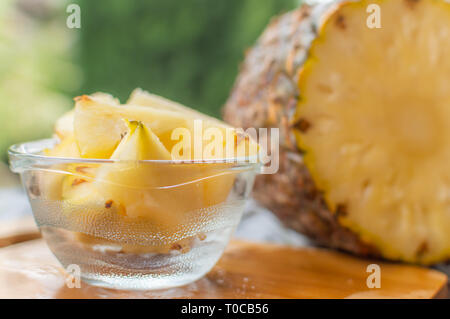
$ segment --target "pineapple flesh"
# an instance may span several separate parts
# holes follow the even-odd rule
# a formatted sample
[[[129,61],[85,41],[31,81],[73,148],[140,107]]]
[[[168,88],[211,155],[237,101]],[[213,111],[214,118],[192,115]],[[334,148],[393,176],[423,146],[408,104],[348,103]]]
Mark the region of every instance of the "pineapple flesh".
[[[300,75],[299,86],[302,97],[293,121],[308,123],[309,129],[297,130],[297,140],[306,152],[304,160],[318,186],[323,192],[329,208],[334,212],[341,211],[339,219],[342,224],[360,235],[363,240],[377,244],[386,257],[410,261],[419,260],[427,264],[450,256],[450,169],[446,166],[450,161],[450,62],[447,57],[450,52],[450,5],[429,0],[421,0],[399,17],[398,13],[406,5],[401,1],[380,1],[382,29],[365,28],[367,2],[346,5],[328,19],[310,50],[310,58]]]
[[[334,3],[322,8],[306,6],[275,21],[264,34],[248,57],[225,111],[225,116],[233,125],[276,125],[282,129],[281,171],[277,176],[263,177],[264,181],[257,184],[256,196],[272,209],[290,226],[309,235],[324,244],[364,255],[382,256],[387,259],[426,264],[431,264],[450,259],[450,171],[446,165],[450,160],[450,44],[450,3],[437,0],[365,0]],[[380,6],[381,28],[369,28],[367,7],[372,4]],[[275,62],[267,68],[253,74],[249,71],[260,55]],[[275,74],[263,89],[251,87],[250,78]],[[294,44],[311,35],[313,40],[303,47]],[[240,124],[232,120],[237,111],[244,115]],[[244,91],[254,94],[255,99],[243,98]],[[283,41],[287,42],[279,51],[273,49]],[[286,198],[276,193],[275,189],[286,192]],[[280,85],[280,78],[287,80]]]
[[[173,129],[180,127],[188,127],[188,123],[182,114],[178,114],[170,110],[159,109],[148,106],[134,105],[119,105],[105,99],[94,96],[84,95],[76,99],[76,103],[74,119],[74,133],[82,157],[91,158],[109,158],[117,147],[127,129],[123,119],[132,120],[139,120],[147,124],[149,128],[157,134],[159,138],[170,143],[171,141],[170,137]]]

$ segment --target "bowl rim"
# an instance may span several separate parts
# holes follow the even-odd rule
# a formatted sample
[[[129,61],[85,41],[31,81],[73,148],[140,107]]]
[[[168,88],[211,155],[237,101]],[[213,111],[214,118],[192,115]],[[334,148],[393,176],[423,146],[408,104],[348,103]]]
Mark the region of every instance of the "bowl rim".
[[[128,163],[155,164],[178,165],[190,165],[213,164],[233,164],[233,168],[259,169],[262,165],[262,163],[258,161],[258,155],[256,155],[245,157],[240,157],[217,159],[187,160],[123,160],[111,159],[89,158],[66,157],[50,156],[38,153],[45,150],[50,144],[58,142],[58,138],[47,138],[14,144],[9,147],[7,152],[10,160],[12,162],[19,158],[42,162],[47,162],[52,164],[65,163],[95,163],[99,164],[106,163]],[[27,152],[24,147],[34,145],[42,144],[40,148],[34,152]]]

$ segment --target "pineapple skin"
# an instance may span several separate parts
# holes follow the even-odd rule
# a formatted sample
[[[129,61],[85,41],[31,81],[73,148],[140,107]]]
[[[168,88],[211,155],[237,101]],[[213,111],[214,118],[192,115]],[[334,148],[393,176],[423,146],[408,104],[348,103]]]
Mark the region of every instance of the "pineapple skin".
[[[322,193],[316,186],[308,169],[303,162],[302,151],[298,148],[293,129],[303,129],[306,123],[292,121],[299,99],[298,84],[298,76],[307,58],[310,45],[318,33],[322,19],[336,10],[343,1],[337,1],[327,4],[303,5],[299,8],[273,19],[254,47],[248,50],[231,94],[223,110],[224,119],[233,126],[245,128],[278,127],[280,131],[280,153],[279,170],[277,174],[257,176],[253,194],[254,198],[277,215],[284,225],[313,239],[317,244],[343,250],[361,256],[378,258],[382,255],[377,248],[369,243],[363,242],[358,235],[341,225],[338,220],[339,212],[333,213],[328,209]]]

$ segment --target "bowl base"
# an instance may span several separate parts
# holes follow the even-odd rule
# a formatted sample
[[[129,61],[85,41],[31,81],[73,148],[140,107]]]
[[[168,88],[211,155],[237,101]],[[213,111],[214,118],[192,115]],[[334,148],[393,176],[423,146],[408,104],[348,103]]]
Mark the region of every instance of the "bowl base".
[[[78,275],[85,282],[95,286],[117,289],[140,290],[153,290],[170,288],[185,285],[195,281],[210,271],[219,259],[223,252],[233,231],[234,227],[209,232],[202,241],[197,238],[192,240],[189,251],[172,250],[165,253],[127,251],[118,243],[107,243],[103,240],[100,246],[98,242],[88,243],[84,240],[80,242],[80,234],[63,229],[45,226],[40,229],[50,249],[65,268],[67,272],[74,276]]]
[[[82,281],[90,285],[109,289],[132,290],[156,290],[173,288],[186,285],[194,282],[202,277],[204,273],[196,275],[192,274],[175,278],[159,278],[152,276],[128,277],[117,277],[94,274],[81,277]]]

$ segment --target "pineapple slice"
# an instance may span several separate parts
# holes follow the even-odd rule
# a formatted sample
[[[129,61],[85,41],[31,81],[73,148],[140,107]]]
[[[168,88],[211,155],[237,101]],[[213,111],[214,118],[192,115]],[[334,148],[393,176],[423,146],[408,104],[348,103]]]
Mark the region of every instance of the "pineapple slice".
[[[362,1],[345,3],[326,20],[310,50],[310,56],[304,66],[299,79],[301,98],[295,115],[296,135],[300,148],[306,152],[304,161],[312,175],[318,189],[322,191],[329,208],[334,213],[340,224],[358,234],[362,241],[374,245],[385,258],[428,264],[450,258],[450,170],[446,167],[450,160],[450,61],[447,56],[450,51],[450,4],[443,1],[423,0],[419,1]],[[382,26],[379,30],[366,27],[367,6],[374,3],[381,7]]]
[[[80,152],[77,145],[74,135],[68,135],[63,139],[56,145],[51,149],[48,149],[44,150],[44,154],[48,156],[57,157],[59,157],[80,158]]]
[[[62,200],[62,187],[64,179],[66,176],[66,166],[63,164],[52,165],[50,170],[35,171],[38,182],[38,187],[43,198],[54,200]],[[74,137],[73,135],[69,134],[51,149],[46,149],[42,152],[47,156],[66,158],[80,158],[80,153]]]
[[[81,163],[79,164],[70,164],[65,169],[65,174],[61,184],[61,194],[63,218],[72,226],[74,230],[78,230],[77,237],[84,240],[90,237],[97,225],[103,225],[105,229],[101,231],[103,236],[108,236],[109,225],[112,224],[111,218],[124,215],[124,209],[119,203],[115,203],[108,198],[105,198],[99,188],[99,183],[96,182],[96,178],[99,168],[99,164],[91,164]],[[100,231],[97,228],[96,232]]]
[[[67,112],[57,119],[54,129],[55,134],[59,137],[60,140],[63,140],[68,137],[73,136],[73,128],[74,114],[74,110],[70,110],[72,111]]]
[[[226,173],[227,164],[198,164],[194,165],[140,162],[142,160],[171,160],[171,155],[155,134],[141,122],[127,122],[128,132],[110,158],[120,162],[105,164],[99,171],[97,178],[98,188],[104,197],[124,207],[126,216],[133,218],[144,218],[149,219],[166,228],[174,227],[183,223],[183,219],[187,218],[186,213],[221,203],[226,199],[234,181],[234,173]]]
[[[130,99],[131,104],[119,105],[114,103],[110,100],[93,96],[84,96],[77,98],[74,123],[75,135],[82,157],[93,158],[109,158],[127,130],[125,123],[122,119],[140,120],[155,133],[165,148],[174,154],[173,159],[195,160],[208,159],[223,159],[227,154],[227,147],[236,147],[227,143],[233,143],[238,134],[235,129],[218,120],[183,106],[143,91],[134,91]],[[248,149],[255,150],[256,144],[253,140],[250,149],[247,141],[239,138],[239,142],[245,142],[233,150],[232,156],[249,156]],[[175,129],[185,129],[189,137],[187,141],[181,141],[182,137],[175,135]],[[207,134],[213,132],[222,139],[212,151],[213,137]],[[183,151],[188,151],[190,155],[186,158],[178,149],[172,150],[175,145],[182,147]],[[196,153],[193,146],[197,144],[202,146],[202,152]],[[232,135],[231,139],[226,139],[228,133]],[[256,155],[250,151],[251,155]]]
[[[62,199],[71,203],[71,205],[84,204],[96,201],[99,194],[94,184],[97,168],[98,170],[98,164],[86,164],[69,164],[65,170],[68,174],[64,178],[62,184]],[[104,202],[104,200],[99,200],[99,202]]]
[[[62,115],[56,122],[54,129],[55,134],[58,136],[60,140],[63,140],[67,137],[74,135],[74,121],[75,111],[71,110]],[[106,103],[118,105],[120,104],[120,101],[116,98],[109,94],[101,92],[97,92],[91,95],[97,99],[103,101]]]
[[[200,119],[208,123],[207,127],[231,127],[225,123],[221,121],[180,104],[150,93],[139,88],[138,88],[133,91],[128,100],[127,104],[135,105],[148,106],[165,110],[168,110],[176,112],[185,114],[196,119]]]
[[[128,161],[151,160],[171,160],[171,155],[153,131],[141,122],[135,121],[128,122],[130,121],[124,120],[128,129],[126,139],[125,137],[115,150],[111,157],[113,159]]]
[[[120,105],[120,100],[112,95],[108,93],[101,92],[97,92],[92,94],[89,96],[96,98],[97,100],[101,100],[106,103],[116,105]]]
[[[117,163],[108,163],[102,166],[97,175],[97,186],[101,191],[103,197],[108,199],[111,203],[120,203],[126,210],[125,214],[130,217],[138,217],[147,216],[152,208],[159,201],[152,194],[152,188],[157,187],[162,176],[158,173],[158,164],[147,164],[138,162],[144,160],[171,160],[171,155],[153,132],[142,123],[134,121],[130,122],[125,120],[124,122],[127,129],[126,134],[111,156],[111,159],[120,161]]]
[[[202,160],[221,159],[225,158],[227,143],[226,139],[229,129],[231,136],[230,141],[234,142],[236,134],[235,129],[222,121],[212,117],[208,116],[197,111],[159,96],[150,93],[138,88],[133,91],[127,103],[133,105],[149,106],[163,110],[167,110],[183,114],[191,120],[188,128],[190,133],[190,140],[186,141],[183,146],[184,151],[190,153],[190,157],[184,155],[177,150],[173,152],[175,159],[179,160],[183,159]],[[201,154],[195,152],[194,145],[195,134],[202,135],[201,141],[196,143],[202,144],[202,150]],[[173,146],[179,142],[179,140],[172,140],[172,143],[168,143],[167,140],[163,142],[171,151]],[[243,143],[239,149],[239,154],[234,150],[233,156],[245,155]],[[215,138],[223,139],[219,146],[212,146]],[[201,125],[195,128],[195,120],[201,121]]]
[[[170,190],[159,190],[160,186],[165,186],[165,181],[168,177],[167,172],[163,172],[158,163],[143,163],[138,161],[147,160],[171,160],[171,155],[151,129],[147,127],[141,122],[131,121],[123,121],[128,131],[110,158],[119,161],[113,164],[109,163],[103,166],[98,173],[97,180],[98,187],[105,198],[109,198],[112,203],[120,203],[125,209],[125,215],[132,218],[145,218],[153,220],[158,224],[173,225],[177,223],[176,219],[166,219],[170,214],[165,211],[173,211],[173,205],[182,204],[180,201],[169,200],[165,194],[170,194]]]
[[[153,108],[134,105],[119,105],[110,103],[104,99],[96,97],[84,95],[76,99],[74,126],[75,135],[82,157],[93,158],[109,158],[116,148],[127,130],[125,123],[122,119],[139,120],[143,122],[156,134],[170,144],[170,138],[172,130],[178,127],[189,127],[187,120],[181,115],[171,111],[162,110]]]

